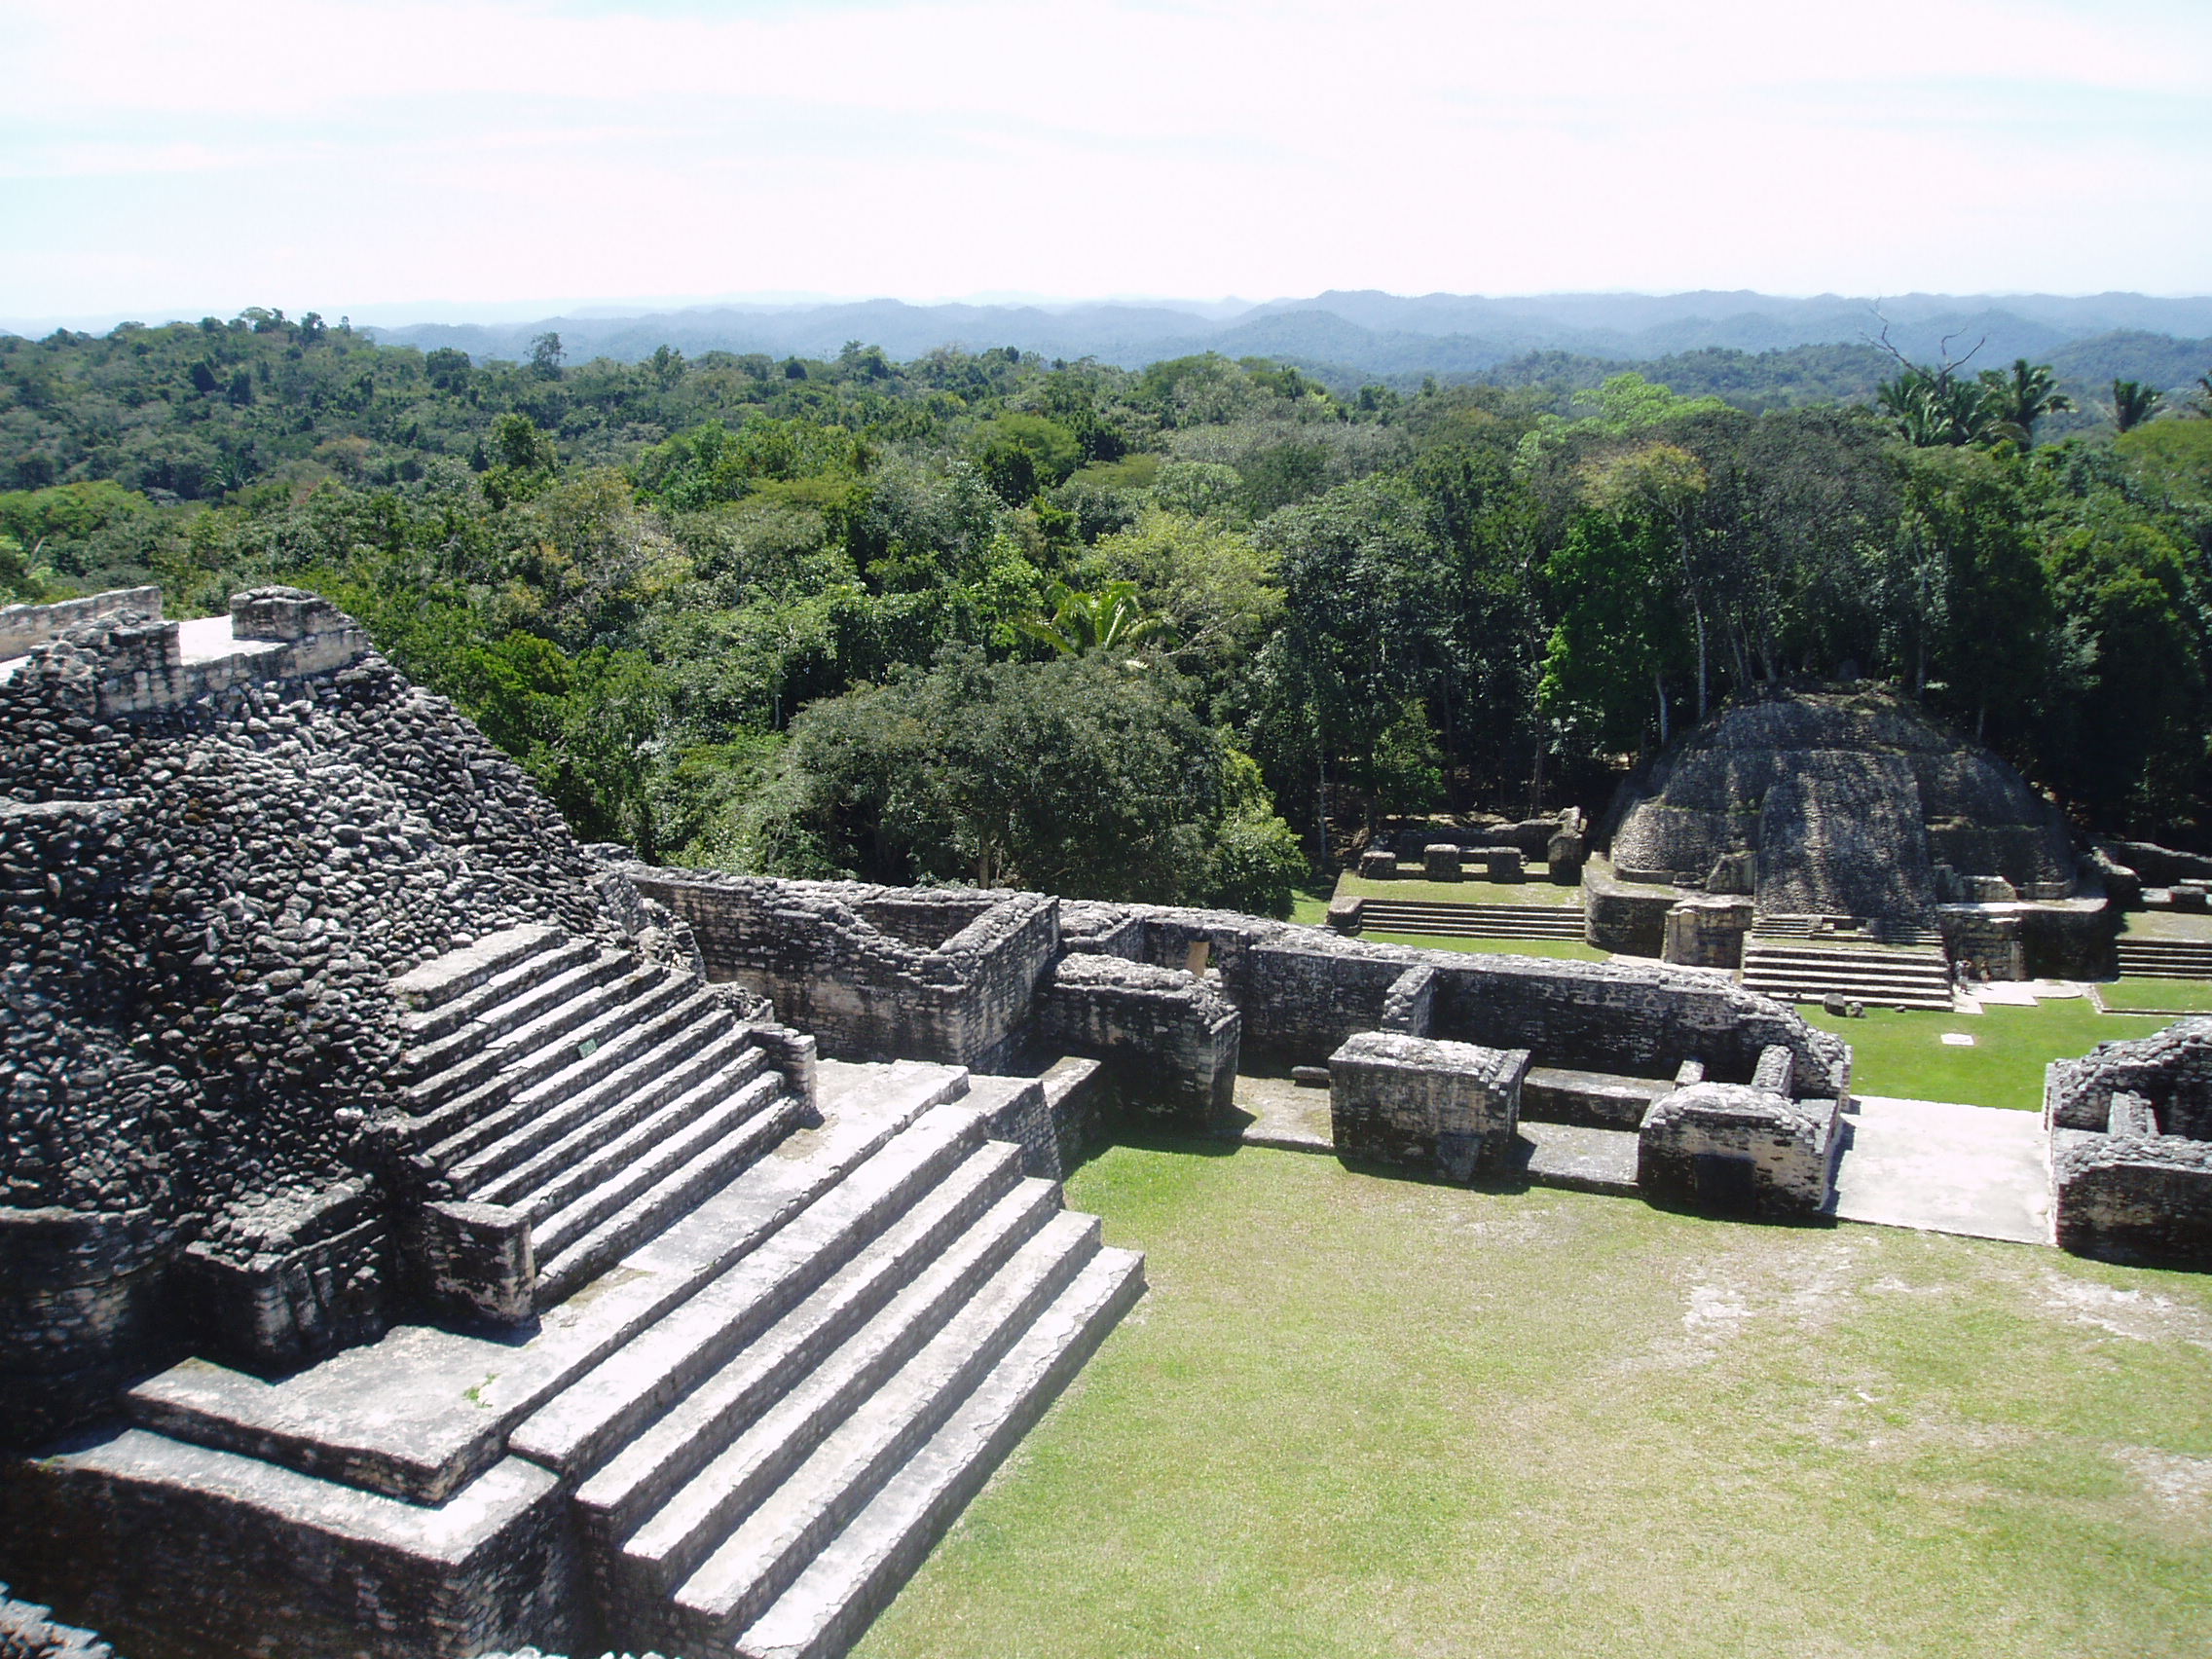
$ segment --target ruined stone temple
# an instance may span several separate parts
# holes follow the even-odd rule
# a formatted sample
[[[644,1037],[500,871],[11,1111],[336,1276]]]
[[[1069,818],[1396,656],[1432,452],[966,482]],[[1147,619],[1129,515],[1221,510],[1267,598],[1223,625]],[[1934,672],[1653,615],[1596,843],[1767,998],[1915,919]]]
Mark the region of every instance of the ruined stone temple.
[[[206,1659],[248,1653],[457,1659],[517,1649],[834,1659],[866,1627],[1143,1291],[1142,1259],[1062,1205],[1059,1178],[1106,1127],[1137,1118],[1201,1133],[1234,1122],[1240,1071],[1320,1075],[1341,1157],[1449,1180],[1525,1179],[1531,1126],[1596,1134],[1626,1161],[1602,1189],[1720,1213],[1815,1222],[1831,1213],[1849,1106],[1850,1051],[1774,1001],[1709,970],[1424,951],[1232,913],[652,868],[575,839],[527,777],[444,701],[412,685],[328,603],[289,588],[240,594],[225,616],[172,623],[149,588],[0,612],[0,1654]],[[2140,1162],[2145,1124],[2185,1138],[2205,1128],[2193,1092],[2148,1063],[2088,1081],[2067,1118]],[[1736,853],[1734,806],[1700,807],[1661,780],[1662,811],[1718,813],[1702,830],[1629,832],[1677,877]],[[1819,791],[1774,812],[1825,836],[1825,875],[1798,873],[1765,821],[1743,836],[1789,895],[1856,868]],[[2026,821],[1990,843],[2040,904],[2047,866]],[[1980,868],[1924,814],[1930,904],[1948,904],[1937,866]]]
[[[1728,707],[1631,779],[1597,836],[1601,849],[1582,872],[1593,943],[1686,963],[1741,970],[1746,983],[1784,997],[1838,990],[1889,1005],[1947,1008],[1954,969],[1990,980],[2094,974],[2109,954],[2112,928],[2099,879],[2080,865],[2064,819],[2003,759],[1944,729],[1911,702],[1879,687],[1785,692]]]

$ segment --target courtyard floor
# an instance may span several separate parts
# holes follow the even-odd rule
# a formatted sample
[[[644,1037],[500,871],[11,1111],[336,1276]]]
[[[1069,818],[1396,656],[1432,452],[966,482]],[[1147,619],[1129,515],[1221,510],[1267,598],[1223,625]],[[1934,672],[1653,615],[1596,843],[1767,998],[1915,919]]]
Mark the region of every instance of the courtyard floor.
[[[1804,1230],[1712,1222],[1569,1192],[1483,1193],[1346,1172],[1330,1158],[1197,1143],[1111,1148],[1070,1179],[1070,1202],[1104,1214],[1108,1240],[1145,1248],[1153,1289],[856,1651],[866,1659],[1117,1659],[1171,1655],[1551,1659],[1622,1654],[1814,1659],[2051,1659],[2202,1655],[2212,1641],[2212,1277],[2113,1268],[2042,1248],[1857,1225]]]

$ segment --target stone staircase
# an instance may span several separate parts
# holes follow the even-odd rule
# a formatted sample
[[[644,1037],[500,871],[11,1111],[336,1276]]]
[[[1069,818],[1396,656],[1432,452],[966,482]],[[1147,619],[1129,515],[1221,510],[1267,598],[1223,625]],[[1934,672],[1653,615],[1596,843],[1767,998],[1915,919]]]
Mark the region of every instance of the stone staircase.
[[[2123,935],[2117,942],[2119,972],[2121,977],[2142,977],[2212,979],[2212,940],[2131,939]]]
[[[1810,936],[1768,933],[1762,918],[1760,931],[1746,936],[1741,979],[1746,988],[1783,1001],[1815,1001],[1832,993],[1879,1007],[1952,1011],[1954,1000],[1948,963],[1941,947],[1925,944],[1830,943]]]
[[[1573,905],[1544,906],[1383,900],[1369,897],[1362,902],[1363,930],[1481,939],[1581,940],[1586,936],[1582,911]]]
[[[544,1306],[526,1333],[405,1326],[276,1382],[194,1360],[143,1382],[127,1400],[132,1428],[31,1465],[30,1485],[0,1495],[27,1532],[70,1560],[158,1559],[166,1619],[187,1623],[217,1648],[256,1651],[322,1600],[379,1609],[361,1650],[393,1659],[454,1659],[500,1645],[832,1659],[854,1641],[1143,1289],[1141,1255],[1102,1245],[1097,1219],[1063,1210],[1056,1182],[1022,1175],[1020,1149],[993,1138],[960,1067],[820,1063],[819,1120],[742,1167],[566,1301]],[[572,972],[610,994],[635,972],[544,939],[496,943],[502,964],[423,1013],[453,1007],[539,956],[542,987]],[[288,1563],[280,1594],[240,1561],[242,1536]],[[622,997],[640,1032],[659,1029],[653,983]],[[520,1034],[543,1016],[526,1011],[487,1020]],[[527,993],[515,979],[482,1009],[504,1008]],[[524,1168],[543,1138],[478,1189]],[[107,1606],[101,1627],[122,1634],[133,1621]]]
[[[394,982],[414,1045],[402,1060],[408,1118],[387,1131],[412,1154],[420,1170],[463,1201],[499,1206],[527,1226],[536,1304],[557,1301],[785,1137],[806,1113],[726,1002],[698,978],[541,926],[508,930],[432,962]]]

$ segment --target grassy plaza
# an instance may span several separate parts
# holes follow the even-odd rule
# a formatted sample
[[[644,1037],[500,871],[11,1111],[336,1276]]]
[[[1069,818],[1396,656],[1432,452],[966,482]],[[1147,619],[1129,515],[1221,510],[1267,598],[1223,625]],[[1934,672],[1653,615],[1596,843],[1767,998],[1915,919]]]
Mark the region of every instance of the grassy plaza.
[[[1199,1145],[1116,1146],[1070,1179],[1070,1203],[1103,1213],[1108,1239],[1146,1249],[1152,1291],[856,1651],[867,1659],[1095,1659],[1179,1654],[1569,1659],[1581,1655],[2172,1659],[2212,1650],[2212,1279],[2103,1266],[2041,1248],[1870,1227],[1802,1230],[1708,1221],[1560,1191],[1486,1193],[1349,1173],[1323,1157]]]

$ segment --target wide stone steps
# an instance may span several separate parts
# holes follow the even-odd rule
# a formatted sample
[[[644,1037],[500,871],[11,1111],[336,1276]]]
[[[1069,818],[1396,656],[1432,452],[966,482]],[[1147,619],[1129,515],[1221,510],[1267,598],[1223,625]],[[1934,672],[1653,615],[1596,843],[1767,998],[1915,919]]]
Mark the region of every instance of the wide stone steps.
[[[733,1642],[798,1575],[827,1543],[939,1427],[1095,1255],[1099,1246],[1097,1218],[1061,1213],[1021,1246],[940,1332],[872,1390],[862,1381],[825,1404],[842,1420],[772,1491],[750,1506],[741,1498],[701,1528],[678,1516],[686,1545],[678,1558],[722,1534],[676,1591],[665,1641],[689,1652]],[[871,1327],[853,1340],[867,1356],[882,1340]],[[626,1565],[638,1559],[627,1545],[622,1558]],[[744,1518],[724,1531],[740,1509]]]
[[[1826,940],[1839,948],[1852,948],[1854,943],[1914,949],[1941,948],[1940,930],[1909,922],[1878,918],[1862,921],[1852,918],[1804,914],[1761,913],[1756,919],[1752,935],[1763,940]]]
[[[81,1528],[289,1535],[288,1557],[313,1563],[364,1606],[420,1599],[446,1574],[473,1586],[479,1564],[552,1549],[581,1555],[582,1617],[610,1645],[635,1651],[842,1653],[1142,1290],[1141,1257],[1101,1247],[1096,1219],[1062,1210],[1057,1183],[1022,1176],[1020,1149],[989,1138],[984,1114],[957,1102],[969,1084],[957,1067],[821,1063],[821,1124],[795,1134],[510,1343],[420,1326],[275,1382],[193,1361],[139,1385],[129,1402],[138,1429],[50,1465],[59,1514]],[[263,1645],[255,1565],[238,1561],[190,1588],[199,1621],[228,1631],[237,1651]],[[75,1494],[128,1490],[121,1508]]]
[[[611,1028],[604,1041],[534,1086],[519,1090],[502,1108],[430,1149],[458,1189],[472,1196],[485,1195],[492,1184],[528,1167],[538,1170],[600,1144],[712,1075],[711,1056],[721,1053],[724,1064],[736,1065],[744,1055],[743,1031],[723,1002],[697,985],[649,1011],[634,1025]]]
[[[807,1652],[841,1652],[917,1565],[935,1539],[1142,1288],[1141,1257],[1101,1249],[1096,1219],[1062,1210],[1057,1183],[1022,1176],[1019,1148],[987,1138],[983,1114],[955,1101],[929,1109],[759,1249],[571,1383],[514,1429],[508,1449],[574,1482],[573,1508],[606,1641],[629,1649],[728,1654],[748,1628],[768,1619],[806,1630]],[[873,1068],[844,1067],[831,1079],[850,1088]]]
[[[1443,937],[1582,940],[1586,935],[1581,911],[1569,906],[1529,906],[1367,899],[1362,903],[1362,925],[1365,930],[1429,934]]]
[[[2122,938],[2116,943],[2120,977],[2202,979],[2212,979],[2212,941],[2167,940],[2139,940]]]
[[[669,1406],[662,1389],[641,1394],[633,1378],[627,1390],[618,1384],[589,1417],[594,1431],[584,1443],[594,1457],[606,1454],[613,1425],[633,1435],[579,1490],[578,1502],[589,1533],[614,1550],[682,1485],[690,1480],[793,1383],[870,1317],[921,1270],[1024,1181],[1006,1143],[985,1143],[827,1280],[752,1339],[740,1362],[724,1366]],[[655,1361],[664,1368],[687,1357],[695,1369],[699,1344],[678,1333]],[[1057,1205],[1048,1184],[1039,1183],[1024,1196],[1028,1204]],[[732,1322],[709,1330],[717,1347],[732,1352]],[[743,1310],[763,1315],[780,1304],[755,1298]],[[641,1407],[641,1400],[664,1409],[656,1419]]]
[[[718,1118],[712,1135],[686,1136],[682,1148],[700,1147],[653,1180],[642,1179],[663,1167],[658,1161],[644,1167],[640,1177],[608,1182],[563,1212],[557,1212],[533,1238],[537,1254],[536,1301],[540,1307],[571,1294],[592,1276],[654,1235],[774,1148],[805,1121],[804,1104],[784,1092],[761,1090],[769,1104],[726,1125]]]
[[[590,1531],[607,1540],[610,1604],[633,1607],[650,1624],[669,1596],[794,1473],[830,1432],[924,1345],[940,1335],[1002,1265],[1048,1225],[1066,1227],[1050,1183],[1023,1183],[991,1206],[941,1259],[918,1272],[871,1313],[805,1307],[765,1355],[747,1354],[741,1378],[720,1380],[710,1400],[680,1415],[673,1433],[654,1434],[640,1449],[694,1469],[651,1508],[619,1469],[578,1493]],[[847,1335],[808,1372],[786,1375],[782,1396],[740,1411],[731,1399],[734,1386],[750,1382],[749,1393],[767,1393],[758,1368],[791,1342],[803,1342],[825,1317],[833,1317]]]
[[[837,1659],[894,1598],[950,1524],[1143,1292],[1142,1257],[1131,1251],[1109,1247],[1100,1249],[941,1426],[814,1558],[739,1640],[738,1659]]]
[[[403,1057],[406,1095],[419,1114],[406,1132],[424,1161],[454,1197],[523,1212],[530,1224],[537,1307],[570,1294],[621,1255],[675,1220],[799,1126],[805,1113],[724,1001],[691,976],[544,928],[515,929],[435,961],[395,982],[410,1033],[427,1039]]]
[[[1816,1000],[1832,993],[1880,1006],[1950,1011],[1955,1002],[1947,963],[1939,951],[1801,944],[1755,934],[1746,940],[1742,976],[1745,987],[1779,1000]]]
[[[667,975],[630,975],[591,995],[601,1005],[593,1015],[539,1049],[486,1052],[496,1071],[484,1095],[485,1107],[429,1147],[441,1167],[456,1168],[498,1145],[503,1150],[488,1163],[473,1163],[462,1179],[476,1180],[558,1136],[600,1096],[580,1098],[593,1086],[671,1038],[705,1040],[707,1016],[725,1012],[698,983]],[[617,1004],[610,995],[619,987],[636,993]]]

